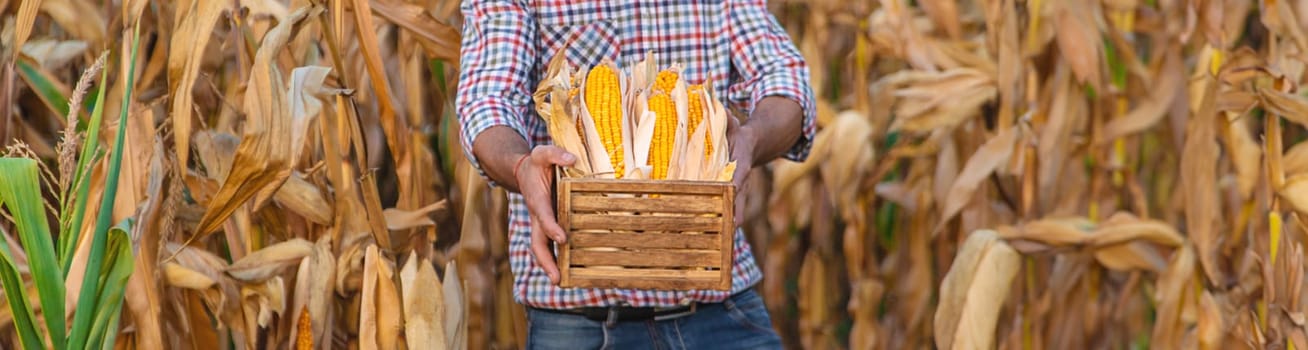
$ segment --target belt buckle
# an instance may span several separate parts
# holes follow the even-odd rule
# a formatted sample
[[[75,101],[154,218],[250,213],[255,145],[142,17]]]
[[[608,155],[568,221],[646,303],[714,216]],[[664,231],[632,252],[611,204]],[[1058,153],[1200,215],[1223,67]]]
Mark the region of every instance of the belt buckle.
[[[683,311],[675,313],[655,316],[654,319],[656,321],[662,321],[674,319],[684,317],[693,314],[697,311],[697,307],[698,303],[691,303],[688,308]]]

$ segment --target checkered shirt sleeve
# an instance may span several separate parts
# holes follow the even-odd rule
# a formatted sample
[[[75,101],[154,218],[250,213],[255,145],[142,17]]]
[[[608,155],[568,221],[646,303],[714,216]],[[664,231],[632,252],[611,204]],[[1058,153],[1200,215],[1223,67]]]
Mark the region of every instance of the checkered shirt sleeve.
[[[732,103],[742,110],[751,113],[758,102],[767,96],[781,96],[797,102],[803,109],[802,136],[788,151],[784,157],[794,161],[804,161],[808,156],[816,130],[816,111],[814,94],[808,83],[810,79],[808,67],[802,56],[790,40],[788,35],[767,8],[765,0],[732,0],[730,4],[731,12],[729,23],[731,41],[732,63],[743,79],[729,87],[728,94]]]
[[[518,132],[525,139],[530,140],[524,119],[531,115],[529,111],[533,70],[536,54],[535,18],[529,14],[525,1],[499,0],[495,1],[464,1],[460,8],[465,19],[460,59],[462,65],[455,105],[460,122],[463,149],[467,158],[477,171],[495,187],[495,182],[487,176],[480,162],[472,152],[473,142],[480,133],[495,126],[506,126]]]

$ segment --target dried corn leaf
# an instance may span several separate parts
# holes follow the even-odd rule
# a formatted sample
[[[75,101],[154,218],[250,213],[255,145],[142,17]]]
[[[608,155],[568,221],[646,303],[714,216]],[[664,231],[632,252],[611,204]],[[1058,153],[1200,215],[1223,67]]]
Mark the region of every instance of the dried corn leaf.
[[[1186,203],[1185,210],[1186,226],[1205,275],[1215,283],[1223,280],[1223,274],[1217,263],[1217,250],[1218,231],[1221,227],[1222,219],[1217,190],[1217,158],[1220,153],[1216,143],[1217,114],[1214,108],[1217,83],[1211,75],[1207,75],[1199,82],[1192,85],[1191,94],[1198,93],[1200,96],[1192,96],[1194,112],[1186,125],[1184,144],[1180,162],[1180,172],[1186,176],[1180,176],[1180,183]]]
[[[93,47],[105,47],[110,43],[106,42],[106,31],[108,27],[106,21],[101,12],[92,3],[78,0],[45,0],[41,1],[32,1],[39,4],[41,11],[46,13],[52,19],[63,29],[68,31],[75,38],[86,41]]]
[[[895,107],[895,113],[897,117],[890,127],[891,131],[901,130],[917,132],[923,132],[938,128],[947,128],[956,126],[967,119],[977,115],[982,105],[995,98],[997,91],[992,76],[982,71],[969,68],[957,68],[942,72],[922,72],[912,71],[897,73],[883,79],[881,83],[896,85],[902,84],[907,86],[896,91],[894,95],[900,98]]]
[[[1193,250],[1189,245],[1181,247],[1172,257],[1167,269],[1159,276],[1158,285],[1153,297],[1158,304],[1157,318],[1154,325],[1151,340],[1151,345],[1161,348],[1179,348],[1181,339],[1189,325],[1182,318],[1182,314],[1189,306],[1197,301],[1197,291],[1194,287],[1193,278],[1195,278],[1195,255]]]
[[[447,339],[447,349],[467,349],[467,312],[462,279],[459,274],[456,264],[452,259],[445,267],[445,276],[442,282],[442,293],[444,297],[444,328]]]
[[[461,36],[460,32],[454,28],[433,18],[426,10],[417,5],[398,0],[378,0],[371,4],[372,10],[385,19],[412,32],[426,52],[428,59],[444,60],[457,63]]]
[[[395,208],[390,208],[383,211],[386,225],[389,230],[401,230],[420,227],[431,226],[437,224],[428,216],[434,212],[447,210],[448,204],[447,200],[443,200],[415,210],[403,210]]]
[[[943,208],[941,218],[935,229],[933,229],[933,235],[937,233],[972,200],[974,192],[978,189],[982,182],[1001,166],[1007,163],[1016,142],[1022,134],[1021,128],[1013,127],[1001,131],[995,136],[986,141],[966,162],[962,171],[951,186]]]
[[[175,150],[178,157],[178,168],[183,169],[187,167],[190,154],[190,139],[192,132],[191,123],[194,94],[189,93],[197,80],[204,52],[210,38],[213,34],[212,30],[222,12],[224,1],[194,1],[185,6],[185,11],[178,9],[177,14],[185,14],[174,29],[169,47],[168,75],[169,91],[179,92],[172,95],[171,121],[174,132]]]
[[[956,259],[941,283],[940,290],[940,302],[934,317],[934,335],[937,347],[950,349],[988,349],[994,347],[995,333],[1000,311],[1018,269],[1019,261],[1018,253],[1001,240],[995,232],[982,230],[971,233],[963,244]]]
[[[1285,184],[1277,193],[1280,198],[1286,201],[1296,212],[1308,214],[1308,174],[1300,174],[1288,177]]]
[[[289,174],[294,161],[293,155],[298,145],[291,144],[295,137],[285,137],[296,134],[294,127],[298,124],[291,115],[291,103],[287,99],[283,79],[274,59],[288,41],[295,27],[309,15],[309,8],[302,8],[269,32],[258,50],[245,97],[245,106],[250,119],[245,126],[244,135],[236,153],[231,171],[224,180],[218,192],[208,206],[195,234],[205,235],[217,229],[228,217],[248,200],[265,191],[275,190]]]
[[[226,273],[236,280],[251,283],[262,282],[281,273],[283,269],[297,264],[305,257],[314,252],[314,245],[306,240],[296,238],[269,246],[254,252],[237,261],[226,269]]]
[[[1262,106],[1272,114],[1278,115],[1296,123],[1301,126],[1308,127],[1308,99],[1298,95],[1283,92],[1268,88],[1262,88],[1257,90],[1258,96]]]
[[[1101,11],[1089,1],[1068,1],[1066,2],[1052,2],[1057,5],[1054,24],[1060,56],[1064,61],[1071,66],[1077,81],[1089,85],[1097,91],[1103,91],[1101,70],[1103,65],[1102,42],[1096,19]]]
[[[1179,52],[1174,48],[1166,52],[1163,60],[1153,80],[1157,84],[1148,88],[1149,96],[1143,99],[1141,103],[1124,116],[1112,120],[1103,127],[1103,131],[1097,135],[1096,143],[1106,144],[1121,137],[1145,131],[1159,122],[1171,107],[1177,96],[1183,92],[1181,86],[1185,83],[1184,66]]]

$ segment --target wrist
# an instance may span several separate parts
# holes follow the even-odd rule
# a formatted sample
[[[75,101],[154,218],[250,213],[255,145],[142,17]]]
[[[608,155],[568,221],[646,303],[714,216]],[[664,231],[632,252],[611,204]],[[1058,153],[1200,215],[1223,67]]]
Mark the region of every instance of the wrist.
[[[513,178],[515,182],[519,184],[520,188],[521,181],[520,174],[520,170],[525,162],[530,156],[530,153],[523,153],[515,162],[512,171]]]
[[[737,135],[733,141],[737,143],[735,146],[748,152],[744,153],[753,159],[757,159],[758,155],[756,154],[758,150],[757,146],[758,142],[758,129],[746,123],[742,123],[736,133]]]

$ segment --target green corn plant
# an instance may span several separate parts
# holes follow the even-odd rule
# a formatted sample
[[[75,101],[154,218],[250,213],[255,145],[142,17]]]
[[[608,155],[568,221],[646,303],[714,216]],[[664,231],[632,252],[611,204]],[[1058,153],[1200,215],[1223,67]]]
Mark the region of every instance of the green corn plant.
[[[26,257],[30,279],[35,286],[44,325],[43,330],[28,298],[24,279],[13,257],[14,249],[0,240],[0,283],[12,313],[22,349],[111,349],[114,345],[126,284],[134,268],[133,250],[128,236],[132,223],[129,218],[115,226],[111,222],[121,163],[128,114],[132,93],[134,65],[128,63],[126,87],[122,100],[117,133],[111,150],[100,207],[91,240],[90,251],[72,324],[68,324],[65,317],[66,279],[70,271],[87,205],[92,167],[102,152],[96,136],[103,117],[103,103],[108,74],[103,72],[86,132],[87,140],[79,153],[71,184],[66,192],[58,195],[57,228],[60,232],[58,245],[53,241],[41,190],[40,165],[37,160],[20,157],[0,158],[0,205],[9,213]],[[136,62],[139,33],[134,31],[129,62]],[[70,111],[81,106],[69,106]]]

